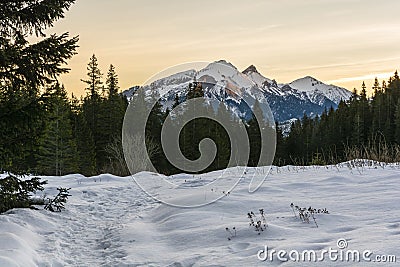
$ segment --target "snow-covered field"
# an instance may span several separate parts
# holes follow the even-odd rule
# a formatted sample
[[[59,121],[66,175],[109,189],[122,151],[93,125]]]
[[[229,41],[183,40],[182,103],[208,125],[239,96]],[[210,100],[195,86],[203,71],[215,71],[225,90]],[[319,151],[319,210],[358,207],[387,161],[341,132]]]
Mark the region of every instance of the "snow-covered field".
[[[362,258],[360,263],[330,260],[327,253],[323,262],[293,262],[288,255],[279,260],[275,253],[273,260],[261,261],[256,255],[267,246],[269,250],[286,251],[296,250],[300,253],[304,250],[315,250],[318,256],[324,250],[337,250],[343,253],[349,250],[357,250],[362,254],[366,249],[373,253],[367,256],[373,261],[379,256],[396,255],[397,263],[379,263],[379,266],[398,266],[400,259],[400,166],[350,168],[344,164],[339,167],[300,167],[288,166],[280,168],[274,167],[261,188],[254,194],[248,194],[248,182],[255,169],[249,168],[246,175],[232,192],[218,202],[198,208],[187,209],[171,207],[157,202],[140,190],[130,177],[125,178],[106,175],[88,178],[78,175],[59,177],[43,177],[49,182],[44,193],[50,196],[55,194],[57,186],[71,187],[71,195],[64,212],[55,213],[25,209],[12,210],[0,216],[0,266],[278,266],[304,266],[315,265],[336,266],[373,265],[377,262],[365,262]],[[295,218],[290,206],[291,202],[302,207],[326,208],[330,214],[316,214],[317,228],[312,219],[308,225]],[[247,213],[251,211],[257,214],[260,208],[265,209],[268,226],[259,236],[249,224]],[[196,183],[216,178],[220,173],[216,172],[195,177],[188,175],[178,175],[172,178],[180,182]],[[338,239],[346,239],[348,247],[341,250],[337,247]],[[229,241],[226,228],[236,228],[236,235]],[[230,172],[235,176],[235,168]],[[211,194],[224,194],[216,191]],[[201,195],[189,197],[205,197]]]

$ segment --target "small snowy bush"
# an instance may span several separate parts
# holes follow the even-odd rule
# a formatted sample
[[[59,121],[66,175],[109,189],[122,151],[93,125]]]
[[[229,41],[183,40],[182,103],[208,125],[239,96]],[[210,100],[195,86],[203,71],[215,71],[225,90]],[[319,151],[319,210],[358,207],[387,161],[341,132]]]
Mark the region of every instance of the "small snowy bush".
[[[64,205],[67,201],[68,197],[72,195],[69,194],[69,190],[72,188],[58,188],[56,189],[60,192],[52,199],[48,198],[48,202],[45,206],[44,209],[54,212],[60,212],[64,209],[65,209]]]
[[[291,207],[295,217],[300,219],[301,221],[306,223],[310,223],[310,218],[312,218],[317,228],[318,228],[318,225],[316,221],[315,215],[318,214],[329,214],[328,210],[326,208],[322,209],[316,209],[311,207],[311,205],[308,209],[306,208],[302,208],[292,203],[291,202],[290,207]],[[296,214],[295,209],[297,211],[298,217]]]
[[[253,212],[252,211],[248,213],[247,214],[248,217],[250,221],[249,225],[250,227],[254,227],[255,231],[259,234],[263,231],[266,230],[267,224],[265,216],[264,209],[259,209],[259,214],[258,216]]]
[[[31,179],[25,180],[20,179],[13,175],[9,174],[6,178],[0,179],[0,214],[8,210],[15,208],[33,208],[34,202],[31,198],[33,194],[37,191],[43,191],[43,185],[47,184],[47,181],[42,181],[36,177]]]

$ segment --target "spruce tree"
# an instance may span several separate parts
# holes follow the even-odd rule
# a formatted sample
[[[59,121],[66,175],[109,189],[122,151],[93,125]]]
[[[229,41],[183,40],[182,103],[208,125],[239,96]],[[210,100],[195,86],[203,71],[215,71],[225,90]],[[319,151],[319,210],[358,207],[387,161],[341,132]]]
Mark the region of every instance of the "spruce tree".
[[[381,89],[380,84],[377,77],[376,79],[375,77],[374,83],[372,89],[374,90],[374,94],[377,94],[382,88]]]
[[[382,84],[381,90],[385,91],[387,87],[386,81],[384,80],[383,79]]]
[[[52,26],[55,21],[63,17],[65,12],[76,1],[72,0],[45,0],[41,1],[21,0],[3,0],[0,5],[0,120],[0,165],[3,169],[15,172],[33,170],[35,163],[34,159],[37,148],[37,141],[41,133],[43,122],[43,110],[41,106],[39,89],[54,82],[60,74],[65,73],[69,70],[63,66],[76,52],[78,37],[70,38],[67,32],[60,35],[54,34],[46,36],[44,31]],[[31,35],[37,37],[38,41],[34,43],[30,42]]]
[[[92,133],[85,119],[81,113],[77,116],[78,125],[76,132],[76,141],[78,149],[79,161],[79,173],[84,175],[89,176],[93,175],[97,173],[96,154],[95,144]]]
[[[398,80],[400,80],[399,77],[397,69],[394,74],[394,78],[393,76],[394,80],[400,81]]]
[[[121,140],[123,120],[128,103],[126,97],[118,92],[119,91],[118,76],[114,66],[111,64],[107,74],[106,85],[106,97],[103,101],[99,116],[101,123],[99,126],[102,132],[102,142],[98,142],[98,145],[104,148],[107,152],[106,156],[108,159],[103,167],[107,172],[111,172],[116,171],[120,174],[126,172],[125,166],[121,162],[121,153],[115,153],[117,146],[119,151],[122,151],[122,144]],[[116,168],[123,169],[125,170],[112,170]]]
[[[108,71],[107,76],[106,83],[106,87],[108,94],[108,98],[110,98],[115,95],[118,94],[119,89],[118,80],[118,76],[116,72],[115,67],[111,64]]]
[[[385,98],[384,94],[386,91],[386,84],[383,80],[382,85],[382,89],[380,90],[376,90],[375,88],[374,94],[372,98],[371,105],[372,115],[372,126],[371,133],[370,137],[374,137],[377,133],[381,133],[383,130],[383,126],[385,119],[386,114],[385,110],[386,111],[384,103],[384,98]]]
[[[289,160],[290,164],[298,164],[298,162],[301,157],[300,153],[301,153],[302,149],[301,145],[303,141],[301,136],[302,130],[302,126],[300,120],[297,120],[292,124],[290,133],[285,139],[285,141],[287,149],[287,156]]]
[[[40,141],[40,145],[38,153],[38,172],[47,175],[64,175],[70,173],[78,172],[77,163],[78,158],[76,144],[72,134],[72,128],[70,119],[71,115],[71,111],[65,88],[57,84],[48,90],[48,95],[47,102],[48,106],[45,129]]]
[[[250,151],[249,166],[257,166],[257,165],[259,161],[261,150],[261,135],[260,128],[264,127],[262,126],[264,125],[258,125],[263,123],[263,121],[258,121],[257,118],[263,118],[263,114],[260,105],[259,100],[258,102],[257,98],[252,108],[253,113],[251,118],[248,122],[248,129],[247,127],[250,144]]]
[[[103,96],[103,88],[101,79],[102,75],[98,65],[97,57],[93,54],[90,59],[87,68],[87,80],[80,80],[86,84],[87,95],[84,99],[82,106],[82,113],[86,121],[88,128],[89,128],[93,138],[95,146],[96,160],[96,168],[98,171],[102,169],[103,165],[106,163],[107,159],[105,151],[105,144],[109,140],[106,140],[105,134],[103,130],[104,124],[103,118],[106,110],[104,110],[103,101],[102,94]]]
[[[286,158],[285,154],[287,153],[285,147],[284,137],[282,129],[277,120],[275,123],[276,135],[277,139],[276,140],[276,151],[275,155],[274,162],[273,164],[277,166],[281,166],[285,164],[286,160],[284,159]]]
[[[72,115],[71,119],[74,138],[77,145],[78,163],[78,172],[86,176],[96,175],[96,158],[95,147],[92,132],[88,126],[83,114],[81,102],[84,102],[79,100],[72,94],[71,105]]]
[[[354,108],[354,120],[353,141],[353,145],[359,146],[363,144],[367,141],[369,130],[369,126],[372,121],[370,116],[369,107],[369,102],[366,95],[366,87],[363,81],[361,93],[357,99],[353,104]]]
[[[101,95],[103,87],[102,88],[102,84],[101,77],[102,79],[102,74],[98,66],[98,62],[97,57],[93,54],[90,59],[87,68],[87,74],[88,78],[87,80],[81,79],[81,81],[87,84],[86,90],[88,91],[88,95],[93,99]]]

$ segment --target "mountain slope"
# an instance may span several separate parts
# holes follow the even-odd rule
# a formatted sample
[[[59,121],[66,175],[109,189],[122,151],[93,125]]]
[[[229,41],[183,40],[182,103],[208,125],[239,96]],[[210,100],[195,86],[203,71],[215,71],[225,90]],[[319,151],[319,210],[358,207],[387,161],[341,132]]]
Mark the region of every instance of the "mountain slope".
[[[262,90],[273,113],[275,118],[278,122],[282,122],[294,119],[300,119],[305,113],[309,116],[313,116],[321,114],[325,109],[329,109],[332,105],[335,109],[338,105],[326,95],[320,94],[308,93],[305,91],[294,88],[288,84],[279,84],[274,80],[265,77],[259,73],[255,66],[251,65],[242,72],[250,79]]]
[[[241,72],[232,64],[224,60],[219,60],[208,65],[202,69],[198,70],[189,70],[177,73],[160,79],[155,81],[149,85],[145,86],[146,90],[157,90],[159,94],[163,96],[162,101],[165,108],[171,107],[176,95],[178,95],[181,101],[185,100],[188,86],[190,82],[196,80],[202,83],[204,92],[206,97],[225,101],[232,108],[239,111],[241,117],[248,118],[252,111],[243,108],[237,96],[248,95],[259,98],[261,97],[266,99],[270,106],[275,119],[280,122],[303,117],[305,114],[309,116],[315,116],[321,114],[325,109],[336,108],[341,100],[347,100],[351,97],[351,92],[343,88],[332,85],[327,85],[320,81],[308,76],[294,81],[288,84],[279,84],[274,79],[270,79],[260,74],[254,65],[251,65],[242,72]],[[129,99],[137,88],[135,87],[123,92]],[[263,93],[261,94],[257,93],[253,90]]]
[[[314,103],[319,103],[322,95],[324,96],[338,105],[341,100],[347,100],[351,97],[352,93],[346,89],[333,85],[328,85],[310,76],[306,76],[306,77],[298,79],[288,84],[291,87],[302,92],[305,92]]]

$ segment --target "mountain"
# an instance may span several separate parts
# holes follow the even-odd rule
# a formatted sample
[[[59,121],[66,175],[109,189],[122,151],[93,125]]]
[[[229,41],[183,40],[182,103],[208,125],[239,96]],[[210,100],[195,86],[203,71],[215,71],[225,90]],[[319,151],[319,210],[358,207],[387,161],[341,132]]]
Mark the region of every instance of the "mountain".
[[[316,103],[321,104],[322,97],[326,97],[332,101],[333,101],[337,106],[342,99],[348,99],[351,97],[352,93],[346,89],[333,85],[328,85],[310,76],[306,76],[306,77],[298,79],[288,84],[290,87],[300,91],[305,92],[309,96],[310,100]]]
[[[309,76],[299,79],[287,84],[279,84],[273,79],[267,78],[258,72],[255,66],[251,65],[242,72],[237,69],[234,65],[224,60],[219,60],[208,65],[202,69],[197,71],[192,69],[174,74],[157,80],[144,88],[151,91],[156,89],[160,95],[163,95],[162,101],[165,108],[173,106],[172,105],[177,94],[182,102],[185,99],[189,83],[193,82],[195,79],[202,83],[204,93],[206,97],[225,101],[229,106],[243,118],[249,118],[251,112],[248,106],[243,104],[237,96],[243,96],[248,95],[254,97],[264,97],[269,104],[276,121],[283,122],[303,117],[305,113],[308,116],[315,116],[321,114],[325,109],[336,108],[341,100],[348,100],[352,93],[346,89],[333,85],[328,85]],[[123,92],[124,95],[130,98],[138,87],[134,87]]]
[[[273,113],[275,119],[279,122],[284,122],[293,119],[299,119],[305,114],[309,116],[313,116],[321,114],[325,109],[329,109],[330,107],[337,108],[339,102],[335,103],[336,98],[330,98],[334,95],[323,95],[318,91],[314,93],[305,86],[299,89],[294,87],[289,84],[279,84],[274,80],[265,77],[259,73],[255,66],[251,65],[242,72],[250,79],[263,91]],[[349,92],[348,96],[344,95],[343,100],[350,99],[351,93],[344,88],[336,87]]]

